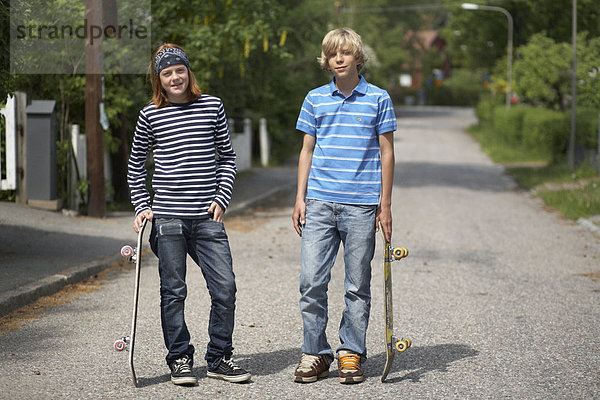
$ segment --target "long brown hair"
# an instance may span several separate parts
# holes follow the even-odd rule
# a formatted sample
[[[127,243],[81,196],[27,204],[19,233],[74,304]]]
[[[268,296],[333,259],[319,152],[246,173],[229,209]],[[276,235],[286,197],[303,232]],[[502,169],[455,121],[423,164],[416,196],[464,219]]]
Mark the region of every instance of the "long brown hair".
[[[169,104],[169,102],[165,90],[162,88],[159,76],[155,76],[154,61],[158,53],[165,48],[177,48],[183,51],[183,50],[180,46],[170,43],[165,43],[158,47],[154,53],[150,67],[150,75],[152,82],[153,94],[150,102],[154,103],[156,108],[160,108]],[[199,98],[202,93],[197,84],[195,77],[189,67],[188,69],[189,83],[186,92],[188,102],[194,101]]]

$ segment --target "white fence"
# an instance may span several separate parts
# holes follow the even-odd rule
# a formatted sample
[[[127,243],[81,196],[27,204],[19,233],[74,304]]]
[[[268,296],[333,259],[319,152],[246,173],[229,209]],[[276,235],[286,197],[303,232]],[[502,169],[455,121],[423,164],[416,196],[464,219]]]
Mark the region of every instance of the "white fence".
[[[259,123],[259,139],[260,147],[261,165],[264,167],[268,167],[270,160],[270,142],[268,134],[267,126],[267,122],[265,118],[260,118]]]
[[[236,166],[238,171],[246,170],[251,168],[252,148],[252,132],[251,121],[248,117],[243,120],[243,128],[242,132],[235,132],[235,123],[233,119],[228,120],[229,129],[231,133],[232,146],[237,155],[236,160]]]
[[[4,116],[5,124],[5,129],[0,133],[2,136],[2,140],[5,144],[5,157],[3,158],[0,152],[0,165],[6,169],[6,175],[1,177],[0,184],[0,190],[15,190],[17,187],[17,124],[16,120],[17,116],[16,111],[16,102],[14,96],[9,96],[7,100],[4,108],[0,109],[0,115]]]

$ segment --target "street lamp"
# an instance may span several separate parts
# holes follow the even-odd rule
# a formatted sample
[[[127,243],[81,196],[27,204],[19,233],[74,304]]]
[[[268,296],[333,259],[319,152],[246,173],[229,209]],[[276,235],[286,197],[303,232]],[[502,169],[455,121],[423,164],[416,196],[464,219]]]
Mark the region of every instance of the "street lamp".
[[[501,12],[507,17],[508,21],[508,35],[507,56],[508,60],[507,71],[507,83],[506,104],[506,108],[510,108],[511,100],[511,94],[512,90],[511,87],[512,65],[512,58],[513,50],[512,52],[513,42],[513,19],[510,13],[505,9],[500,7],[492,6],[480,5],[472,3],[463,3],[460,7],[466,10],[484,10]]]

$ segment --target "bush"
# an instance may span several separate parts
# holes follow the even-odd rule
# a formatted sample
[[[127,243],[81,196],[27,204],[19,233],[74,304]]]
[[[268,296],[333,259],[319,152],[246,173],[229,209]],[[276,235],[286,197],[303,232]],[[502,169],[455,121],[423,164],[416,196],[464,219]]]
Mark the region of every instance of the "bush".
[[[523,145],[528,148],[532,149],[536,149],[554,162],[559,160],[566,150],[566,143],[564,139],[565,132],[569,132],[569,126],[566,122],[562,113],[557,111],[542,108],[532,107],[524,107],[525,111],[523,118],[522,129]]]
[[[523,132],[522,128],[523,124],[523,119],[525,112],[525,107],[512,107],[508,109],[503,106],[496,106],[493,111],[493,126],[495,133],[505,140],[509,144],[517,146],[522,146],[523,142]]]
[[[432,105],[470,106],[474,106],[477,104],[482,91],[482,87],[481,80],[469,70],[457,69],[452,71],[452,76],[443,81],[441,86],[432,86],[427,89],[428,103]]]
[[[481,123],[491,125],[493,130],[493,134],[500,140],[506,144],[522,150],[528,150],[534,155],[543,157],[554,163],[563,160],[567,151],[570,135],[570,125],[571,113],[552,110],[544,108],[528,106],[518,106],[506,109],[504,105],[497,105],[492,98],[487,97],[482,99],[477,106],[476,113]],[[576,141],[578,146],[594,150],[598,149],[598,111],[593,109],[579,109],[576,116]]]
[[[598,149],[598,127],[600,111],[596,109],[582,108],[577,110],[576,115],[576,140],[579,145],[586,148],[595,150]],[[570,123],[571,113],[566,111],[566,118],[569,123],[569,133],[570,131]]]
[[[486,124],[491,126],[493,123],[494,108],[502,104],[498,97],[491,94],[485,94],[480,97],[480,99],[475,109],[475,113],[478,119],[480,124]]]
[[[531,134],[530,140],[533,145],[537,139],[541,143],[545,144],[553,162],[557,162],[563,160],[567,152],[570,137],[571,111],[562,112],[537,108],[535,114],[528,117],[528,128],[536,132]],[[576,116],[576,144],[580,147],[588,149],[597,150],[598,142],[598,111],[591,109],[582,109],[577,111]]]

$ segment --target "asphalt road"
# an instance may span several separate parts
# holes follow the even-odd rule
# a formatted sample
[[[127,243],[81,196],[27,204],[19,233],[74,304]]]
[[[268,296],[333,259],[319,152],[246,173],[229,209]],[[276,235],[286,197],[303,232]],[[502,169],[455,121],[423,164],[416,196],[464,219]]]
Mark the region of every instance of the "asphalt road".
[[[208,296],[200,270],[190,263],[187,320],[198,352],[195,369],[200,381],[197,387],[176,387],[170,383],[161,334],[156,259],[150,254],[143,268],[136,357],[140,389],[131,386],[126,354],[113,351],[113,341],[129,332],[133,275],[132,269],[115,270],[103,279],[90,284],[64,303],[45,310],[16,329],[0,334],[0,398],[65,399],[277,398],[486,399],[581,399],[600,398],[600,282],[591,275],[600,271],[600,239],[580,225],[562,219],[529,194],[517,191],[500,166],[494,165],[462,130],[475,120],[471,110],[438,109],[430,111],[416,109],[400,116],[395,142],[396,175],[393,199],[394,232],[393,245],[409,247],[410,257],[393,265],[396,334],[410,336],[413,346],[397,356],[386,384],[379,379],[384,363],[381,240],[373,262],[372,311],[368,335],[369,358],[364,365],[367,381],[347,387],[338,383],[334,364],[330,378],[311,384],[295,384],[291,378],[300,355],[302,331],[298,308],[299,240],[292,227],[291,216],[294,194],[289,191],[226,221],[233,253],[238,287],[234,357],[254,374],[250,384],[234,384],[208,379],[202,353],[207,342]],[[334,348],[337,344],[337,328],[343,305],[343,264],[337,263],[329,290],[329,340]]]

